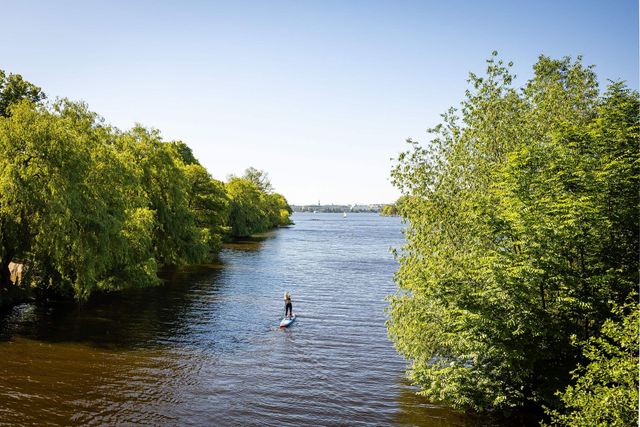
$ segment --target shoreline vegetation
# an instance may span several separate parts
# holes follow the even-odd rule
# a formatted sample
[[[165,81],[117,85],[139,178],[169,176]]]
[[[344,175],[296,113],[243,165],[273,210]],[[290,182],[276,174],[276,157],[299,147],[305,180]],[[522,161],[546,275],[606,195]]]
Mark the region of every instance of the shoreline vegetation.
[[[470,73],[468,90],[460,106],[443,113],[443,123],[429,130],[430,140],[426,145],[408,139],[409,149],[399,156],[391,178],[403,195],[396,209],[406,222],[406,244],[395,253],[401,266],[395,277],[399,292],[390,297],[388,332],[398,351],[410,362],[409,379],[421,389],[420,395],[463,411],[503,414],[531,411],[549,425],[594,425],[625,426],[638,425],[638,321],[640,170],[640,98],[622,82],[610,82],[602,93],[592,67],[567,57],[557,60],[542,55],[533,67],[533,76],[523,87],[515,87],[511,63],[505,64],[494,51],[483,76]]]
[[[383,206],[380,210],[379,214],[382,216],[397,216],[399,215],[397,207],[397,204],[388,204]]]
[[[16,74],[8,74],[0,69],[0,307],[41,295],[86,300],[92,293],[116,291],[131,287],[153,286],[159,283],[157,271],[193,264],[205,263],[215,259],[224,242],[240,239],[278,227],[290,225],[292,210],[284,196],[275,192],[266,172],[249,167],[242,176],[230,176],[226,182],[214,179],[195,157],[189,147],[181,141],[163,141],[159,131],[137,125],[126,132],[110,126],[84,103],[61,99],[49,104],[42,90]]]

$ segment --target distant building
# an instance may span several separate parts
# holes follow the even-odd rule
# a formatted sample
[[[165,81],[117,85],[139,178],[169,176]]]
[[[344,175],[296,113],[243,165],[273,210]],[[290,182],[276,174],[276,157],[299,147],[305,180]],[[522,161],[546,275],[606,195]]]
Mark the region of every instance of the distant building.
[[[341,213],[345,212],[360,213],[378,213],[384,204],[383,203],[362,205],[355,204],[351,205],[338,205],[334,204],[326,205],[321,205],[319,201],[318,205],[291,205],[292,210],[295,212],[307,212],[330,213]]]

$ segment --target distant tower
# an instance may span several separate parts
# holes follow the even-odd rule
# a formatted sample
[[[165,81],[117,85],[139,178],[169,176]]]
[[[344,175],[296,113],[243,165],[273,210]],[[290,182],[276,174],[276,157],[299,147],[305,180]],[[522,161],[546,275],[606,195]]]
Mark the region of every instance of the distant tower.
[[[320,204],[320,200],[318,200],[318,206],[322,205]]]

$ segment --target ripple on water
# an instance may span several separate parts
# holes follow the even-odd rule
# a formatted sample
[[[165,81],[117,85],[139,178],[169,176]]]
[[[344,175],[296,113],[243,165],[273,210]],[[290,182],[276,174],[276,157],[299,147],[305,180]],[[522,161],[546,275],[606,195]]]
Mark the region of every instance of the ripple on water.
[[[165,425],[465,425],[465,418],[420,399],[402,377],[405,365],[388,340],[384,323],[385,296],[395,291],[392,276],[397,267],[388,248],[402,244],[400,220],[369,215],[295,214],[296,226],[268,234],[256,241],[229,245],[221,252],[221,263],[172,274],[162,287],[130,291],[96,300],[81,307],[71,304],[21,305],[0,320],[0,425],[105,425],[128,424]],[[282,295],[285,290],[291,291],[298,319],[289,329],[281,330],[277,327],[283,308]]]

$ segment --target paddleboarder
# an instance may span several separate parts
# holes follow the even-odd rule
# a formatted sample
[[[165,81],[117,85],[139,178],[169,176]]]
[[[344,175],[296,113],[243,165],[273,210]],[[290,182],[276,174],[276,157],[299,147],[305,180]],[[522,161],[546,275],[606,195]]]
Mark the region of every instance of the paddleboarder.
[[[285,318],[291,318],[293,313],[292,312],[292,307],[291,296],[289,292],[285,292],[284,294],[285,312]]]

